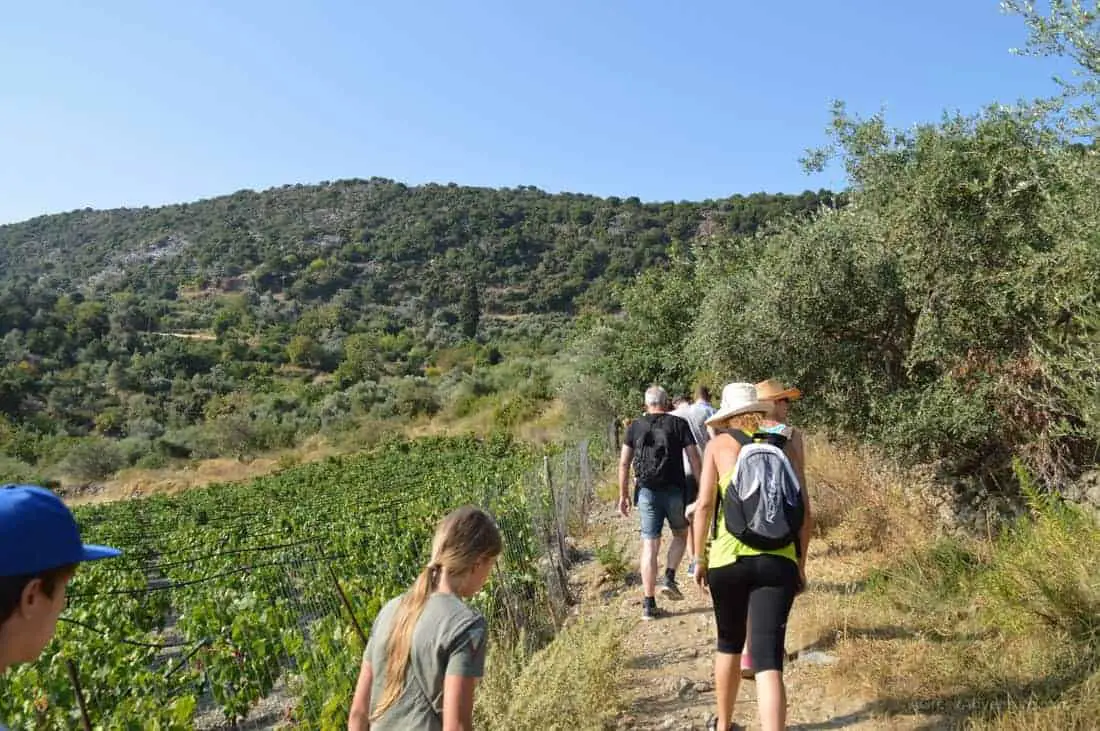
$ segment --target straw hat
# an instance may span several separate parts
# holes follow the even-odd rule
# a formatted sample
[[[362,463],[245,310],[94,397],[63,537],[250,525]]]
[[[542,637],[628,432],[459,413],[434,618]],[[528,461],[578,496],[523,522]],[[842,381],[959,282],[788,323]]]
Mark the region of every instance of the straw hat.
[[[764,401],[775,401],[785,399],[793,401],[800,399],[801,393],[798,388],[785,386],[779,381],[775,379],[768,379],[755,384],[755,386],[759,400]]]
[[[719,409],[704,422],[709,426],[716,426],[735,416],[748,413],[766,413],[770,408],[770,403],[762,402],[758,397],[756,387],[750,383],[736,382],[727,384],[723,389]]]

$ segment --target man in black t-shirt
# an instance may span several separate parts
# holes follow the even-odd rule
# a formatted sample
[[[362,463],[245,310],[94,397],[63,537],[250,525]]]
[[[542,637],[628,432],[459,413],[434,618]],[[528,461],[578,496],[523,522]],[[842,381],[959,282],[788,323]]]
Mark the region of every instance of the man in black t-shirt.
[[[638,508],[642,546],[640,565],[644,595],[643,606],[643,619],[653,619],[657,614],[655,591],[662,529],[666,519],[672,532],[666,569],[661,588],[664,596],[680,600],[682,596],[675,580],[675,571],[684,555],[688,530],[684,498],[686,483],[683,463],[686,458],[693,474],[700,474],[700,459],[690,427],[685,420],[668,413],[670,404],[667,393],[660,386],[651,386],[645,393],[645,415],[633,421],[627,430],[621,449],[619,468],[619,510],[624,517],[628,517],[632,502],[629,489],[629,476],[632,469],[635,477],[634,503]]]

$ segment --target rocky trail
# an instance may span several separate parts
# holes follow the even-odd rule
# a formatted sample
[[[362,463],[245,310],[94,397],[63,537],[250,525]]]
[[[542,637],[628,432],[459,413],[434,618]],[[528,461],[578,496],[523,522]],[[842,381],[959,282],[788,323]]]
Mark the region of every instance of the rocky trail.
[[[575,578],[581,594],[581,612],[586,615],[612,614],[630,627],[623,650],[626,658],[623,671],[629,709],[618,720],[619,729],[649,729],[702,730],[714,712],[713,668],[714,624],[711,601],[686,573],[686,558],[676,574],[684,596],[679,602],[658,597],[658,604],[667,614],[653,621],[641,621],[641,595],[637,565],[638,541],[636,516],[625,520],[609,506],[596,509],[586,547],[591,552],[611,538],[622,547],[628,573],[624,578],[613,579],[604,561],[596,558],[577,567]],[[820,541],[812,544],[808,569],[809,588],[795,602],[787,637],[788,662],[784,670],[788,693],[788,728],[809,731],[828,729],[932,729],[949,727],[931,718],[890,716],[877,712],[874,698],[863,698],[858,688],[846,688],[837,679],[836,639],[848,622],[844,599],[869,567],[867,557],[855,552],[839,552]],[[734,720],[746,729],[758,728],[754,681],[742,680]],[[663,540],[661,558],[663,567],[666,544]]]

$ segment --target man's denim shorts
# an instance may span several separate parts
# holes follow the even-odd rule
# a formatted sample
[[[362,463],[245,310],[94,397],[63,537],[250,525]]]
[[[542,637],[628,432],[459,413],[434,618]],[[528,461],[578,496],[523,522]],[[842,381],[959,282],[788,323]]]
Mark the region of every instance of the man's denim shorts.
[[[688,525],[685,515],[685,504],[682,489],[652,490],[643,486],[638,488],[636,504],[640,520],[640,531],[643,539],[656,539],[661,537],[664,522],[667,520],[670,530],[674,533],[679,533],[687,529]]]

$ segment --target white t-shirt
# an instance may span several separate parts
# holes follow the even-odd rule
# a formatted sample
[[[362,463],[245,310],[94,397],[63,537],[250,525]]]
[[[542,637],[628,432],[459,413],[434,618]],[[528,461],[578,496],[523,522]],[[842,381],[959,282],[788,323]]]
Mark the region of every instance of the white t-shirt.
[[[700,454],[703,452],[709,439],[709,435],[706,429],[705,420],[713,413],[713,409],[705,404],[697,402],[688,406],[671,411],[670,413],[683,419],[688,423]],[[689,459],[684,453],[683,460],[685,475],[692,475]]]

